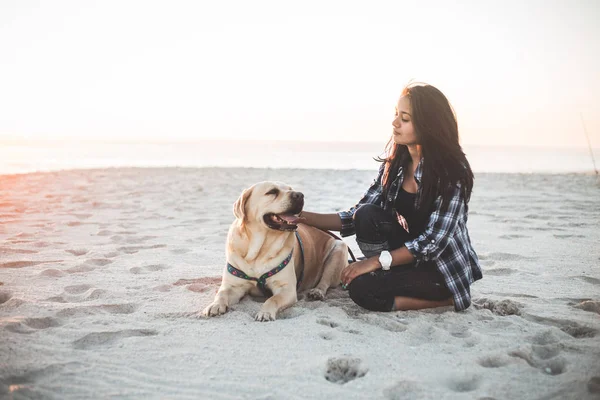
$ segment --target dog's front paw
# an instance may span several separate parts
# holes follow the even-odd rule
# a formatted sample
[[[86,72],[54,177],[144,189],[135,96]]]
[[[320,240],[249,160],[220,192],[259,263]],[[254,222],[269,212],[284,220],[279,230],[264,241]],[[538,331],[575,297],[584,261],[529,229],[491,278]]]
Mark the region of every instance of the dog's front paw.
[[[227,306],[226,305],[221,303],[215,302],[210,305],[203,310],[202,315],[209,317],[216,316],[224,314],[227,310]]]
[[[310,300],[321,300],[321,301],[325,299],[325,294],[322,290],[315,288],[310,290],[309,290],[307,294],[307,298]]]
[[[256,321],[266,322],[267,321],[274,321],[276,320],[275,313],[274,313],[267,311],[262,310],[260,311],[259,311],[255,318]]]

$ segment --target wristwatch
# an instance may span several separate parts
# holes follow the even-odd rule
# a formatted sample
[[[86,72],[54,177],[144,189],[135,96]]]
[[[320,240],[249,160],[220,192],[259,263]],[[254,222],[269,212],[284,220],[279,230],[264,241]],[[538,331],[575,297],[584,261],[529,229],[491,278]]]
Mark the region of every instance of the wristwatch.
[[[385,250],[380,253],[379,257],[379,261],[381,265],[382,269],[386,271],[390,269],[392,261],[392,257],[390,252]]]

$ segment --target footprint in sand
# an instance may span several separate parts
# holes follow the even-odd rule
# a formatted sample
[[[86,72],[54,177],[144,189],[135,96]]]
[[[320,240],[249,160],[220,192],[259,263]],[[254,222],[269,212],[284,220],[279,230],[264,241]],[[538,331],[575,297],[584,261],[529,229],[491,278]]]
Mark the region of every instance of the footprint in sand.
[[[489,253],[488,258],[492,260],[503,261],[515,261],[526,260],[530,258],[523,256],[517,254],[500,252]]]
[[[158,335],[157,330],[147,329],[131,329],[127,330],[123,330],[114,332],[96,332],[88,334],[81,338],[73,342],[73,347],[77,349],[83,349],[83,350],[112,344],[120,340],[130,337],[145,337]]]
[[[450,379],[446,382],[446,386],[452,391],[461,393],[466,392],[470,392],[476,390],[480,385],[482,379],[478,376],[457,376]]]
[[[338,328],[337,330],[345,333],[356,334],[361,334],[361,332],[355,329],[352,329],[342,325],[339,323],[328,317],[319,317],[315,322],[319,324],[333,329]],[[318,335],[325,340],[331,340],[336,336],[330,331],[327,332],[323,332]]]
[[[482,357],[477,360],[477,363],[481,366],[485,368],[499,368],[510,364],[514,361],[506,355],[502,354],[503,355],[490,355]]]
[[[587,300],[574,305],[574,307],[585,311],[592,312],[599,314],[600,314],[600,301],[588,300]]]
[[[36,381],[43,379],[46,380],[59,373],[62,372],[72,376],[81,371],[86,367],[81,363],[73,362],[63,363],[52,364],[40,369],[29,370],[18,375],[9,375],[0,380],[0,395],[8,394],[10,389],[10,398],[19,399],[36,399],[47,398],[47,394],[44,395],[34,389]],[[4,386],[4,394],[2,386]]]
[[[40,276],[58,278],[67,275],[67,273],[63,271],[56,269],[46,269],[39,273]]]
[[[322,318],[318,318],[316,322],[319,324],[332,328],[335,328],[339,326],[340,324],[327,317],[320,317]]]
[[[536,368],[547,374],[552,375],[559,375],[565,372],[567,368],[567,361],[563,358],[558,356],[550,359],[542,359],[537,356],[534,351],[520,350],[517,350],[509,352],[509,356],[522,359],[528,363],[531,367]]]
[[[7,291],[0,291],[0,304],[4,304],[5,303],[12,298],[12,293],[11,293]]]
[[[600,393],[600,376],[596,376],[589,379],[587,386],[588,392],[591,393],[596,394]]]
[[[361,320],[366,323],[380,328],[392,332],[403,332],[407,330],[408,326],[405,322],[401,321],[394,315],[381,315],[366,313],[356,315],[357,319]]]
[[[72,249],[64,250],[67,252],[73,255],[78,256],[84,255],[88,253],[89,251],[89,250],[81,248],[82,249]]]
[[[403,380],[398,382],[394,385],[383,390],[383,394],[387,400],[410,400],[420,398],[427,398],[430,396],[426,396],[427,391],[424,385],[414,381]]]
[[[320,337],[325,340],[331,340],[335,338],[335,336],[333,332],[321,332],[320,334],[319,332],[319,337]]]
[[[76,317],[103,314],[133,314],[139,307],[139,305],[134,303],[125,303],[123,304],[110,304],[94,306],[87,306],[63,309],[57,313],[57,317]]]
[[[325,379],[333,383],[344,384],[355,379],[362,377],[368,372],[368,368],[361,366],[362,360],[358,358],[344,357],[329,358],[326,365],[326,370],[324,375]]]
[[[173,249],[169,251],[173,254],[178,254],[176,255],[190,253],[191,249],[185,248],[179,248],[177,249]]]
[[[180,279],[172,285],[177,286],[187,286],[187,289],[194,292],[217,292],[218,288],[221,283],[222,277],[220,276],[213,277],[204,277],[193,279]]]
[[[49,329],[47,328],[56,327],[62,325],[59,320],[51,317],[33,318],[15,317],[8,320],[4,328],[9,331],[14,333],[27,334],[32,333],[38,330]]]
[[[164,270],[170,268],[170,267],[164,264],[152,264],[154,265],[149,265],[141,267],[131,267],[129,271],[133,274],[142,274],[159,271]]]
[[[82,264],[77,266],[66,269],[65,272],[69,273],[70,274],[79,273],[83,273],[95,270],[96,268],[90,265],[86,264]]]
[[[573,321],[555,318],[542,317],[531,314],[526,314],[521,316],[527,320],[540,324],[553,326],[575,338],[591,338],[596,336],[599,330],[588,326],[582,325],[577,322]]]
[[[96,266],[105,266],[109,264],[113,263],[113,260],[108,259],[104,258],[100,258],[98,259],[89,259],[85,260],[86,265],[87,264],[90,264]]]
[[[145,250],[161,248],[167,247],[167,245],[163,244],[155,244],[157,245],[145,246],[124,246],[117,248],[118,251],[127,254],[134,254],[140,251],[141,250]]]
[[[91,288],[92,288],[92,286],[87,284],[79,284],[81,285],[76,285],[66,286],[64,289],[65,292],[71,294],[79,294],[85,292]]]
[[[76,303],[96,300],[105,297],[108,292],[107,290],[94,288],[90,287],[84,291],[79,292],[75,294],[67,292],[65,287],[65,291],[60,295],[52,297],[47,299],[47,301],[62,303]]]

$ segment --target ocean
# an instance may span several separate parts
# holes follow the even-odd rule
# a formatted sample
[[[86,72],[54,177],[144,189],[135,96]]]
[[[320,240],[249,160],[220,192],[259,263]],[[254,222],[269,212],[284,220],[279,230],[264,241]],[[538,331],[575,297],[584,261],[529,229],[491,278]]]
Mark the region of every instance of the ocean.
[[[42,144],[0,144],[0,174],[8,174],[58,170],[121,167],[224,167],[269,168],[346,169],[376,170],[379,164],[372,159],[382,154],[384,143],[262,141],[209,140],[193,142],[151,143],[50,142]],[[564,149],[548,148],[464,146],[465,152],[474,172],[521,173],[593,173],[594,167],[589,149]],[[600,150],[596,149],[594,153],[598,159],[600,155]]]

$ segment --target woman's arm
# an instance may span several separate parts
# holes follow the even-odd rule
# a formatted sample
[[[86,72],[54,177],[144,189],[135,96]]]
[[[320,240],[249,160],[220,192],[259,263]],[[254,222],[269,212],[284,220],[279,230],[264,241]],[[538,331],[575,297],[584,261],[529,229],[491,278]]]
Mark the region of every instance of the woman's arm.
[[[304,223],[311,226],[324,230],[340,231],[342,228],[342,223],[341,219],[339,215],[334,213],[332,214],[326,214],[303,211],[300,215],[300,222]]]
[[[355,278],[363,274],[375,271],[381,268],[381,264],[379,261],[379,256],[374,256],[351,264],[342,271],[341,282],[347,286]],[[412,263],[415,259],[415,258],[407,248],[403,246],[403,247],[390,251],[392,258],[392,268],[401,268],[408,264]]]

